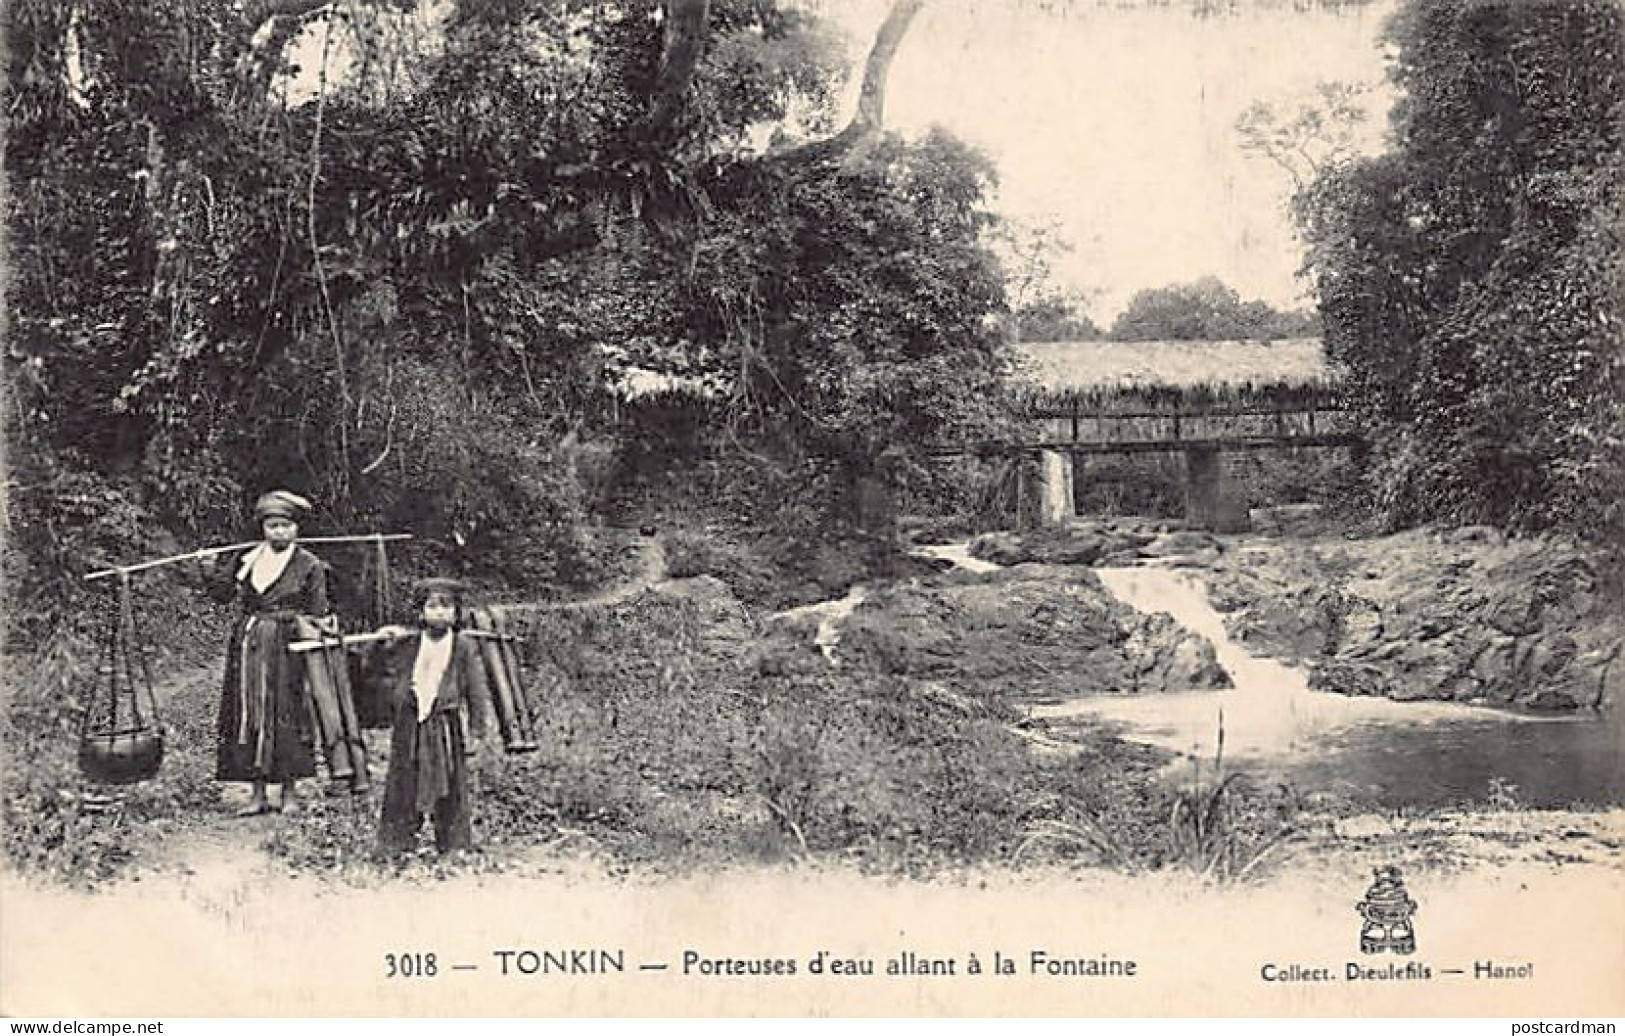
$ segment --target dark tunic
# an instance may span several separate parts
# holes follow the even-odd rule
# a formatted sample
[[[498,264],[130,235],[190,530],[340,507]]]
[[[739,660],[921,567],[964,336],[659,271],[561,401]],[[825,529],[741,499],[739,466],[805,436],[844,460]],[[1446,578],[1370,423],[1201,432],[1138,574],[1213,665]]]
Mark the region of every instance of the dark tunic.
[[[280,782],[315,776],[313,723],[302,661],[285,649],[296,638],[295,616],[325,617],[329,612],[326,567],[317,557],[298,545],[283,572],[263,593],[256,592],[246,577],[234,583],[241,614],[231,629],[220,712],[217,775],[218,780]]]
[[[379,845],[390,852],[413,848],[423,815],[432,816],[437,848],[444,851],[472,846],[472,819],[467,761],[469,733],[480,736],[486,731],[490,697],[479,646],[469,635],[456,632],[452,650],[427,719],[418,721],[418,704],[411,686],[422,635],[381,647],[365,669],[369,689],[393,715],[390,758],[379,835]]]

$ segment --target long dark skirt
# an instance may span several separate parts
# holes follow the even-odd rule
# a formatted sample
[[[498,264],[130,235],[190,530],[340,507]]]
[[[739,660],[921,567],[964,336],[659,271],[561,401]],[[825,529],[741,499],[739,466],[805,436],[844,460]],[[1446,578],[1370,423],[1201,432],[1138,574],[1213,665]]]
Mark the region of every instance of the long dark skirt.
[[[315,773],[313,728],[302,662],[285,649],[295,636],[294,618],[287,613],[246,615],[233,626],[221,702],[216,778],[223,781],[263,781],[272,783],[312,777]]]
[[[417,720],[416,703],[408,698],[398,706],[392,731],[390,760],[379,833],[379,847],[394,853],[414,848],[424,814],[432,816],[436,847],[442,852],[472,847],[471,806],[462,713],[452,710],[437,710],[421,723]]]

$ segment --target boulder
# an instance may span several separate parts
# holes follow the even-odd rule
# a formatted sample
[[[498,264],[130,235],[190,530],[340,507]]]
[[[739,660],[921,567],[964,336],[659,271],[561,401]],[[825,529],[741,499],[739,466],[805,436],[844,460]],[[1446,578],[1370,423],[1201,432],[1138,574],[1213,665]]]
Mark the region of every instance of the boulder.
[[[1406,643],[1396,652],[1383,660],[1389,697],[1403,701],[1435,699],[1441,700],[1477,696],[1469,690],[1464,694],[1455,680],[1462,667],[1451,641]]]
[[[1227,614],[1226,625],[1233,638],[1255,654],[1300,661],[1322,657],[1335,648],[1339,637],[1335,612],[1327,606],[1325,592],[1314,586],[1249,599],[1243,594],[1223,599],[1216,607]]]
[[[1166,531],[1147,527],[1144,523],[1135,522],[1126,524],[1107,523],[1094,530],[1116,543],[1123,545],[1121,549],[1138,549],[1156,541]]]
[[[905,542],[914,545],[941,545],[963,540],[970,536],[971,530],[965,518],[958,516],[939,517],[935,516],[909,516],[898,520],[898,532]]]
[[[1484,544],[1499,545],[1505,543],[1505,536],[1499,530],[1487,525],[1472,525],[1443,531],[1441,537],[1443,542],[1457,544]]]
[[[1579,671],[1596,676],[1595,695],[1588,704],[1593,708],[1618,707],[1625,702],[1625,641],[1616,641],[1606,647],[1585,652],[1578,661]]]
[[[1143,694],[1226,688],[1232,685],[1229,675],[1218,662],[1213,646],[1210,642],[1183,629],[1168,614],[1141,615],[1138,623],[1132,623],[1125,647],[1135,666],[1135,689]]]
[[[973,557],[1007,566],[1032,561],[1058,565],[1095,565],[1108,555],[1122,555],[1136,551],[1139,546],[1153,538],[1124,532],[1099,522],[1084,522],[1063,528],[1038,530],[1026,533],[1000,532],[986,534],[973,542],[969,550]]]
[[[974,572],[958,566],[954,566],[935,580],[941,585],[950,586],[977,585],[988,582],[992,572]]]
[[[1542,628],[1564,628],[1584,621],[1596,608],[1596,576],[1594,567],[1584,559],[1576,556],[1522,558],[1504,567],[1485,596],[1483,619],[1502,632],[1510,634],[1530,634]]]
[[[1206,532],[1187,530],[1167,533],[1141,548],[1142,553],[1150,557],[1161,557],[1184,556],[1202,554],[1217,555],[1223,548],[1214,536]]]
[[[1471,662],[1470,671],[1475,678],[1488,687],[1510,684],[1516,672],[1516,658],[1518,642],[1514,637],[1494,633],[1484,643]]]
[[[1103,556],[1096,562],[1095,567],[1105,568],[1131,567],[1141,560],[1138,550],[1129,549],[1114,551]]]
[[[1601,696],[1610,654],[1605,650],[1582,651],[1578,642],[1569,634],[1559,632],[1518,638],[1497,634],[1489,635],[1472,660],[1469,673],[1481,685],[1484,698],[1494,703],[1568,709],[1593,707]]]
[[[1385,632],[1383,616],[1379,605],[1371,599],[1355,594],[1344,594],[1340,633],[1335,650],[1342,652],[1359,652],[1381,642]]]
[[[1317,664],[1310,672],[1307,683],[1311,690],[1355,696],[1384,697],[1393,697],[1389,674],[1383,667],[1372,663],[1334,659]]]
[[[1028,563],[1002,570],[975,584],[896,587],[875,594],[844,623],[841,653],[844,665],[930,681],[961,695],[1028,701],[1084,694],[1154,693],[1230,686],[1228,676],[1218,665],[1210,643],[1178,626],[1166,615],[1147,616],[1117,601],[1090,570]]]
[[[1113,546],[1112,542],[1103,536],[1087,533],[1074,533],[1055,543],[1052,549],[1044,552],[1043,560],[1054,564],[1071,565],[1093,565]]]
[[[974,558],[1005,566],[1014,565],[1033,560],[1033,553],[1023,542],[1022,537],[1012,532],[1003,531],[984,534],[973,541],[968,549],[968,553]]]
[[[1321,505],[1313,503],[1298,503],[1251,509],[1250,517],[1253,530],[1266,535],[1297,537],[1310,537],[1334,531],[1333,523],[1328,520]]]
[[[1540,604],[1532,597],[1517,591],[1510,591],[1499,596],[1485,608],[1482,617],[1489,625],[1501,633],[1516,636],[1525,636],[1536,632],[1540,627]]]

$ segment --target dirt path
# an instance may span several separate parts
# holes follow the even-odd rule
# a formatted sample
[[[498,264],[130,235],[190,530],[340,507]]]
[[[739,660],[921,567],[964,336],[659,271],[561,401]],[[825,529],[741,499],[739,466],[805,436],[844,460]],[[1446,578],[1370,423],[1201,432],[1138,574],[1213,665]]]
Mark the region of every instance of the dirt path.
[[[631,599],[668,577],[668,561],[663,543],[658,538],[646,537],[633,541],[638,563],[632,575],[620,582],[580,597],[557,601],[520,603],[502,606],[507,613],[522,615],[538,612],[612,606]]]
[[[216,891],[254,880],[272,869],[265,847],[280,827],[296,822],[296,811],[326,790],[327,778],[319,764],[317,779],[300,782],[300,799],[287,814],[247,817],[237,815],[249,802],[251,790],[247,784],[214,782],[216,720],[222,664],[218,658],[176,675],[154,687],[166,731],[166,757],[159,775],[151,784],[116,794],[114,798],[139,807],[142,797],[152,800],[159,815],[146,822],[146,830],[139,842],[135,870],[185,875]]]
[[[635,549],[638,556],[638,565],[632,576],[622,582],[578,599],[557,603],[552,607],[567,608],[613,605],[626,601],[667,578],[668,564],[664,545],[657,537],[646,537],[635,541]]]

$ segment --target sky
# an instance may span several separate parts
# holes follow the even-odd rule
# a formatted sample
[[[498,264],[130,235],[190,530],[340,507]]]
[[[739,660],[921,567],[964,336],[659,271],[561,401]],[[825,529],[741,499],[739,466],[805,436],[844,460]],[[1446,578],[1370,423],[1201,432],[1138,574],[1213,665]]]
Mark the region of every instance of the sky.
[[[1292,0],[1231,0],[1232,11],[1208,17],[1193,16],[1194,0],[930,0],[909,29],[890,72],[886,116],[888,126],[913,137],[939,124],[994,158],[1002,181],[991,208],[1023,225],[1052,227],[1071,250],[1052,256],[1054,287],[1079,296],[1096,324],[1106,328],[1136,291],[1216,275],[1247,299],[1260,298],[1282,309],[1308,306],[1308,285],[1295,275],[1302,257],[1287,210],[1291,179],[1267,159],[1242,151],[1235,121],[1257,99],[1291,107],[1328,79],[1371,85],[1362,152],[1380,152],[1393,93],[1385,86],[1380,30],[1397,0],[1379,0],[1334,11],[1297,9]],[[848,35],[854,71],[846,105],[854,107],[865,56],[890,0],[801,0],[835,21]],[[289,92],[295,100],[314,93],[321,38],[313,31],[295,47],[303,72]]]
[[[1269,160],[1243,152],[1234,123],[1255,99],[1292,105],[1325,79],[1369,83],[1368,116],[1359,150],[1380,152],[1393,93],[1386,88],[1379,32],[1394,3],[1386,0],[1342,13],[1295,11],[1291,5],[1243,2],[1236,13],[1198,19],[1181,0],[1165,6],[1017,0],[938,0],[922,9],[897,55],[887,95],[887,125],[913,136],[938,123],[992,156],[1002,177],[996,211],[1034,224],[1054,223],[1072,250],[1054,259],[1058,285],[1087,296],[1087,312],[1105,327],[1137,290],[1216,275],[1247,298],[1261,298],[1282,309],[1307,305],[1307,285],[1295,276],[1302,255],[1286,209],[1292,182]],[[883,0],[829,0],[822,7],[849,30],[860,59],[889,5]]]

